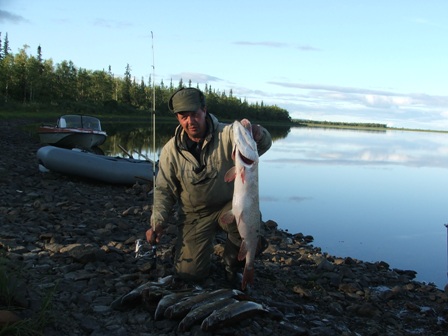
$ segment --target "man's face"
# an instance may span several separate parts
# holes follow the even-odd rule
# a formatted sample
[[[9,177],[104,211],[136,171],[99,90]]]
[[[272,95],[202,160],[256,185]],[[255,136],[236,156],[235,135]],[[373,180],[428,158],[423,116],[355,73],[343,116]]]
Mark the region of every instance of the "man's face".
[[[205,106],[202,110],[200,107],[197,111],[191,112],[180,112],[176,114],[176,116],[180,124],[191,140],[198,141],[205,136],[206,128],[206,110]]]

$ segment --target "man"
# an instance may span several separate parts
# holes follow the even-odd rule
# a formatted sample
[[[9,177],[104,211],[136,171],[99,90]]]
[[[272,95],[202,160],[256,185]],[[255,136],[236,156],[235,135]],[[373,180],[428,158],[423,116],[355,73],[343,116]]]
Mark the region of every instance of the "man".
[[[227,226],[219,221],[220,216],[232,208],[233,184],[225,182],[224,175],[234,164],[232,157],[233,143],[233,126],[218,122],[216,117],[207,112],[204,94],[200,90],[193,88],[183,88],[176,91],[169,100],[169,108],[175,115],[180,125],[176,129],[174,137],[169,140],[161,152],[154,196],[154,205],[151,220],[151,228],[146,233],[146,237],[149,242],[159,242],[173,206],[178,202],[179,222],[179,230],[174,259],[177,276],[186,280],[202,280],[208,276],[213,250],[213,241],[217,230],[220,226],[228,234],[222,258],[226,266],[227,276],[230,281],[234,280],[240,264],[237,259],[241,239],[235,222]],[[272,143],[271,137],[266,129],[258,125],[252,125],[252,131],[260,155],[267,151]]]

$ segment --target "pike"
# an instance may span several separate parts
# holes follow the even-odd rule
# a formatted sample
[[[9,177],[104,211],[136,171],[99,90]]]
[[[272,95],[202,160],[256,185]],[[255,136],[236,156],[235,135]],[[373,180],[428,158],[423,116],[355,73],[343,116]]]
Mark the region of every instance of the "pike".
[[[201,324],[201,329],[208,332],[212,331],[224,326],[233,326],[235,323],[261,313],[269,313],[269,309],[261,304],[251,301],[238,301],[225,307],[215,311],[206,318],[205,318]]]
[[[259,191],[258,186],[258,165],[259,159],[256,142],[253,138],[251,122],[244,118],[241,122],[237,121],[233,122],[234,142],[234,147],[232,155],[235,165],[225,174],[225,181],[230,182],[234,180],[234,191],[231,210],[223,215],[221,219],[223,223],[230,223],[235,219],[242,241],[238,257],[239,261],[245,260],[245,265],[242,282],[242,290],[245,290],[246,286],[254,283],[254,263],[257,247],[259,243],[260,227]]]
[[[164,316],[165,312],[167,308],[183,300],[187,297],[192,295],[192,293],[185,292],[187,293],[174,293],[164,296],[159,302],[155,311],[154,318],[157,322],[157,320],[161,320]]]
[[[122,296],[115,300],[111,303],[111,307],[118,310],[122,309],[139,304],[142,300],[143,291],[147,290],[163,292],[168,285],[171,284],[173,278],[172,274],[163,278],[161,278],[157,281],[149,281],[141,285],[134,289],[130,292]]]
[[[238,301],[233,298],[229,298],[223,299],[221,298],[210,302],[206,304],[202,304],[195,308],[193,307],[191,311],[182,319],[178,326],[178,330],[182,332],[186,332],[196,323],[203,320],[212,313],[216,310],[218,310]]]
[[[179,302],[167,308],[164,313],[164,316],[169,319],[180,319],[185,317],[192,309],[197,307],[202,304],[206,304],[213,301],[223,299],[235,297],[244,296],[244,293],[238,290],[234,289],[220,289],[210,292],[205,292],[191,297],[185,300]]]

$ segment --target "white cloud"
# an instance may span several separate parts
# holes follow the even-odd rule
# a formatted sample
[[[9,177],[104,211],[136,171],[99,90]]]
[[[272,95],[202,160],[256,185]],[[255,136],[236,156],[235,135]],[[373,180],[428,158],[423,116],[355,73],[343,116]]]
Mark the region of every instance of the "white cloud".
[[[213,76],[201,73],[189,72],[181,72],[183,73],[173,74],[171,79],[178,80],[182,79],[184,83],[188,82],[190,79],[195,85],[196,83],[203,84],[213,82],[221,82],[224,80],[223,79]]]

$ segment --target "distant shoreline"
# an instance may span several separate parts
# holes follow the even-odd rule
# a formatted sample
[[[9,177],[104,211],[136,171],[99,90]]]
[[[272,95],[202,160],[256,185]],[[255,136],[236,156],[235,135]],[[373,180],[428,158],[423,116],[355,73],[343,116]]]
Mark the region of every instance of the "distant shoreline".
[[[448,130],[432,130],[420,129],[397,127],[389,127],[385,124],[369,123],[358,123],[342,122],[320,121],[309,120],[299,119],[293,119],[293,126],[303,127],[328,128],[352,129],[369,130],[380,131],[395,130],[404,131],[425,132],[444,133],[448,133]]]
[[[419,129],[399,127],[389,127],[385,124],[375,123],[343,122],[321,121],[301,119],[292,119],[292,123],[269,121],[263,120],[263,125],[298,127],[330,128],[337,129],[347,129],[368,130],[382,132],[389,130],[421,132],[444,133],[448,133],[448,130],[437,130]],[[27,109],[5,110],[0,107],[0,120],[16,119],[31,120],[41,119],[42,120],[54,120],[61,115],[61,111],[48,110],[31,111]],[[130,120],[149,120],[149,114],[141,112],[131,116],[129,115],[111,114],[109,115],[100,113],[98,114],[92,114],[98,117],[103,121],[110,120],[117,120],[121,121]],[[175,121],[176,119],[158,115],[157,120]],[[220,120],[226,122],[226,118]]]

